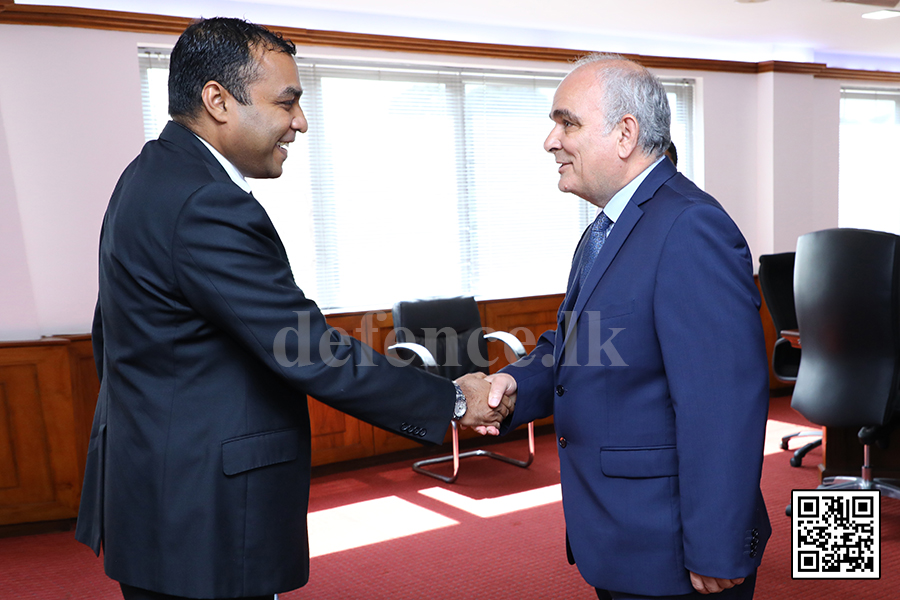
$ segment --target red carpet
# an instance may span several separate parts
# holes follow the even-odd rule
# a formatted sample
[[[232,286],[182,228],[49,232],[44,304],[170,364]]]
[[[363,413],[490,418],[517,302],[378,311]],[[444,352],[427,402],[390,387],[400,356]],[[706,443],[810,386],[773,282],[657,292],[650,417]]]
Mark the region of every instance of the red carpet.
[[[768,544],[759,573],[756,598],[763,600],[789,598],[801,600],[852,600],[875,599],[894,600],[900,597],[900,501],[885,498],[881,499],[881,580],[792,580],[791,575],[791,541],[790,518],[786,517],[784,509],[790,502],[791,489],[814,489],[819,483],[819,464],[822,458],[821,447],[808,454],[800,468],[791,468],[788,462],[790,454],[782,451],[769,454],[764,459],[762,487],[773,529],[773,535]],[[775,421],[798,425],[787,428],[787,432],[816,428],[789,407],[790,397],[772,398],[770,406],[767,448],[777,448],[781,434],[773,435],[774,430],[784,430]],[[792,449],[805,443],[802,439],[791,443]]]
[[[538,435],[535,464],[525,470],[484,458],[464,459],[458,482],[450,486],[410,471],[410,460],[314,478],[311,492],[310,521],[312,559],[310,583],[304,588],[280,596],[282,600],[371,599],[595,599],[593,591],[565,561],[563,516],[558,498],[558,463],[553,435]],[[882,500],[881,580],[791,580],[789,519],[783,513],[792,489],[814,488],[818,482],[819,449],[807,456],[801,469],[788,466],[789,453],[777,450],[782,433],[809,427],[801,417],[790,409],[788,398],[772,399],[770,433],[763,473],[763,488],[774,530],[758,576],[756,599],[853,599],[900,598],[900,501]],[[118,586],[103,575],[102,562],[68,532],[0,539],[0,600],[119,599]],[[497,445],[492,448],[513,455],[522,455],[525,442],[518,440]]]

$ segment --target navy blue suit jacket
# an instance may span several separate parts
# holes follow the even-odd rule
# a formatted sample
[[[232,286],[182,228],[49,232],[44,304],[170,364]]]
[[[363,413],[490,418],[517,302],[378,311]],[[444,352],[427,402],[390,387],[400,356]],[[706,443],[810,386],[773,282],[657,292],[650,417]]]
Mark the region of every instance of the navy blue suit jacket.
[[[503,430],[553,414],[558,437],[563,503],[571,551],[583,577],[597,588],[643,595],[672,595],[692,592],[688,571],[723,578],[745,577],[758,567],[771,528],[759,487],[768,404],[768,369],[751,256],[743,236],[719,204],[663,160],[646,177],[613,227],[580,293],[576,277],[586,235],[578,248],[556,331],[544,334],[531,354],[505,370],[516,378],[519,390],[516,408]]]
[[[204,145],[189,130],[170,122],[158,140],[149,142],[120,178],[105,216],[100,243],[100,288],[93,332],[94,349],[101,385],[90,444],[76,536],[98,552],[103,544],[106,573],[119,582],[172,595],[211,598],[272,594],[296,588],[307,582],[309,565],[306,519],[310,477],[310,424],[305,394],[387,430],[436,443],[443,441],[456,399],[452,383],[416,369],[391,366],[382,355],[329,328],[317,307],[296,285],[281,241],[262,206],[234,183]]]

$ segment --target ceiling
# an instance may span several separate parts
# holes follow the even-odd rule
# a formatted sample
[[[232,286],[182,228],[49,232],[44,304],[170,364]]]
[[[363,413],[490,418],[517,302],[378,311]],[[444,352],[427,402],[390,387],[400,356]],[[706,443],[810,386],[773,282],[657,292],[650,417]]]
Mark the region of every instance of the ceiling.
[[[546,0],[152,0],[16,0],[16,3],[82,7],[190,17],[236,16],[271,25],[438,39],[621,52],[637,54],[759,62],[769,60],[823,63],[834,67],[900,71],[900,18],[881,20],[862,19],[860,15],[897,2],[890,0],[862,0],[881,7],[837,0],[568,0],[559,3]]]

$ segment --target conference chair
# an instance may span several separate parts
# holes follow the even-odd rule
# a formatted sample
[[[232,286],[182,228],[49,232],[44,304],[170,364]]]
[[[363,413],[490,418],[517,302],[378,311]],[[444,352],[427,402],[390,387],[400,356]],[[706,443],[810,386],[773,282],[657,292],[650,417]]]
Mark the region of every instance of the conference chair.
[[[443,377],[454,380],[466,374],[476,372],[489,373],[487,340],[499,340],[508,346],[517,360],[526,354],[524,346],[515,336],[506,332],[484,333],[477,304],[473,297],[456,297],[456,298],[403,301],[395,304],[392,310],[396,343],[388,348],[402,358]],[[534,456],[534,424],[528,423],[528,457],[524,460],[518,460],[490,451],[478,449],[460,453],[457,421],[450,421],[452,454],[416,461],[412,467],[414,471],[451,483],[458,478],[460,459],[475,456],[485,456],[525,468],[532,463]],[[446,476],[424,467],[449,461],[453,463],[452,475]]]
[[[812,422],[827,427],[860,427],[858,437],[863,446],[863,463],[860,477],[826,477],[818,489],[879,489],[883,497],[900,498],[900,481],[872,477],[870,450],[873,442],[884,448],[895,421],[900,379],[900,237],[889,233],[852,229],[830,229],[802,235],[797,243],[795,273],[795,303],[803,351],[791,406]]]
[[[793,347],[790,342],[781,336],[781,331],[797,329],[797,318],[794,303],[794,278],[795,252],[782,253],[760,256],[758,276],[761,290],[773,322],[777,336],[772,353],[772,367],[774,375],[779,381],[792,383],[796,381],[801,358],[801,349]],[[814,448],[822,445],[821,431],[800,431],[782,437],[781,446],[782,450],[789,450],[789,443],[792,438],[811,437],[817,438],[796,450],[790,460],[791,467],[800,467],[804,456]]]

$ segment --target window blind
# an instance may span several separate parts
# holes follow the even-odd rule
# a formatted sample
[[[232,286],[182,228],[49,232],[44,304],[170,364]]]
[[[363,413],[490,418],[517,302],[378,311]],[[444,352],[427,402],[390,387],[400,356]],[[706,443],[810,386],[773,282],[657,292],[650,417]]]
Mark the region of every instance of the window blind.
[[[284,241],[298,285],[324,309],[348,311],[390,308],[398,300],[468,294],[485,299],[563,293],[577,240],[595,215],[596,207],[557,189],[558,175],[553,157],[542,149],[552,124],[548,116],[555,89],[565,73],[541,73],[296,59],[304,93],[301,102],[310,130],[291,145],[282,178],[250,181],[256,197],[266,209]],[[692,81],[665,81],[673,112],[673,136],[678,133],[679,168],[688,174],[691,163]],[[164,98],[166,75],[150,76],[143,71],[167,71],[167,61],[144,51],[141,55],[147,137],[155,139],[165,122],[156,105]]]

